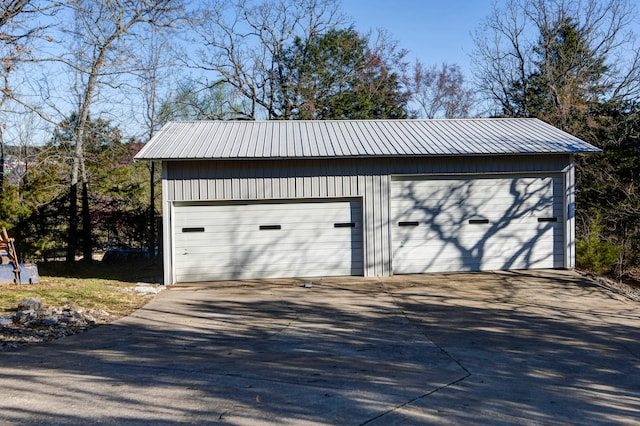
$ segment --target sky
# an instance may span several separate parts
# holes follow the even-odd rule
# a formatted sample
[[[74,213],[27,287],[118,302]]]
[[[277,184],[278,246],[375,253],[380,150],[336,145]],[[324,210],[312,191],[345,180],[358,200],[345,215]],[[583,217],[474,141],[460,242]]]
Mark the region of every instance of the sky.
[[[409,59],[412,63],[416,58],[427,65],[438,65],[444,63],[460,65],[467,81],[472,80],[472,68],[470,55],[474,49],[473,34],[490,14],[495,0],[342,0],[342,9],[354,22],[356,29],[363,34],[378,28],[386,28],[399,42],[399,46],[410,51]],[[628,28],[640,36],[640,15]],[[631,0],[631,4],[640,9],[640,0]],[[503,4],[502,0],[497,0],[498,5]]]
[[[409,57],[411,61],[418,59],[426,65],[437,65],[444,63],[459,65],[466,77],[470,78],[471,71],[470,54],[474,47],[472,34],[490,13],[493,0],[342,0],[342,10],[353,19],[356,29],[363,33],[385,27],[399,42],[399,46],[410,51]]]

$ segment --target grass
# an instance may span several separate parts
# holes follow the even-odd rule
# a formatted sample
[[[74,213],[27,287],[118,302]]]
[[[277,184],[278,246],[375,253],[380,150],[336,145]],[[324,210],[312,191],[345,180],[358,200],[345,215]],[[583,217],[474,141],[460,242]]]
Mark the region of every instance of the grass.
[[[154,296],[137,294],[133,289],[138,282],[158,283],[161,272],[159,264],[147,260],[114,264],[106,264],[95,262],[87,264],[81,263],[70,265],[63,262],[54,262],[38,264],[40,283],[28,285],[0,285],[0,315],[15,313],[19,303],[27,297],[41,298],[43,307],[79,306],[78,307],[103,310],[119,317],[128,315],[148,302]]]

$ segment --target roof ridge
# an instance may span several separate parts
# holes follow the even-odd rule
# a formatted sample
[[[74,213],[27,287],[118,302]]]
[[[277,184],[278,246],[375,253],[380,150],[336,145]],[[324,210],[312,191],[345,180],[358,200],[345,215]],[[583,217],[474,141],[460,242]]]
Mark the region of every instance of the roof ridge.
[[[316,120],[309,119],[301,120],[172,120],[166,123],[188,124],[191,123],[231,123],[236,124],[243,123],[247,124],[256,123],[290,124],[299,123],[351,123],[356,122],[360,123],[375,122],[450,122],[473,121],[515,121],[519,120],[526,121],[543,121],[534,117],[475,117],[473,118],[445,118],[423,119],[338,119]]]

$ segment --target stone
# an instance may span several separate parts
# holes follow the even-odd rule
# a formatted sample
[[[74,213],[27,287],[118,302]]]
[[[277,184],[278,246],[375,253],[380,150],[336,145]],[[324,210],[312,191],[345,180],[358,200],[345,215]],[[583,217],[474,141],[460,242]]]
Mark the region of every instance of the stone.
[[[33,343],[49,341],[82,332],[103,323],[109,323],[118,317],[100,309],[89,309],[73,305],[62,307],[50,307],[33,310],[19,310],[13,315],[0,315],[0,351],[12,350],[25,345]],[[37,304],[25,304],[25,307],[30,306],[37,307]],[[15,346],[11,342],[17,342]]]
[[[35,318],[37,318],[37,313],[34,311],[29,310],[25,310],[23,311],[18,311],[15,315],[15,322],[17,322],[23,324]]]
[[[21,311],[36,311],[40,309],[41,307],[41,299],[37,298],[28,298],[21,301],[18,306],[18,310]]]
[[[134,290],[139,294],[156,294],[160,292],[163,288],[159,286],[155,286],[143,283],[138,283]]]
[[[46,326],[53,326],[57,325],[58,322],[57,319],[53,318],[43,318],[41,321],[42,324]]]

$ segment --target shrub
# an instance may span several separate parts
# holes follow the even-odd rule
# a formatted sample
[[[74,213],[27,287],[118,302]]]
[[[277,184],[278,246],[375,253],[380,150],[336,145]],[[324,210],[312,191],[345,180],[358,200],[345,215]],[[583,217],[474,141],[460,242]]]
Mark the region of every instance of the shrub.
[[[586,238],[578,238],[576,244],[577,264],[579,268],[589,270],[601,274],[609,274],[613,272],[614,268],[618,262],[623,249],[623,247],[602,238],[602,233],[603,227],[601,224],[600,215],[595,214],[589,224]]]

